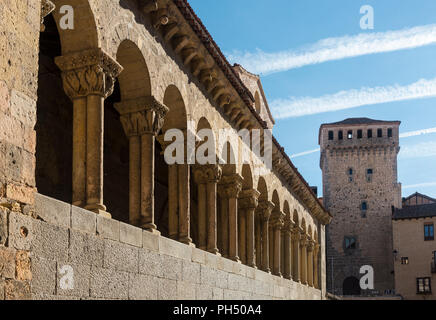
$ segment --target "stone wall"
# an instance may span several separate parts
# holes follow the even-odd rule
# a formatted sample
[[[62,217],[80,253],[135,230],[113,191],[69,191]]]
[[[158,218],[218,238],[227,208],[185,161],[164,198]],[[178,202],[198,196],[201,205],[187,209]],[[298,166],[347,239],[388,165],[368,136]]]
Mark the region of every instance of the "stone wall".
[[[401,206],[401,195],[400,186],[397,181],[398,125],[390,124],[375,124],[356,126],[327,126],[322,129],[321,136],[322,157],[321,166],[323,173],[323,195],[324,204],[334,217],[331,224],[327,228],[327,289],[334,294],[342,294],[343,281],[349,277],[361,279],[360,268],[365,265],[369,265],[374,268],[375,284],[375,290],[382,294],[387,290],[391,290],[395,287],[393,282],[392,229],[392,206]],[[357,249],[345,250],[344,237],[355,237],[357,241]],[[328,141],[328,134],[330,130],[334,130],[334,141]],[[383,128],[383,138],[377,138],[377,128]],[[367,129],[373,129],[373,139],[367,139]],[[371,181],[367,181],[367,169],[373,169]],[[394,128],[392,138],[387,137],[387,128]],[[353,139],[347,139],[347,130],[353,130]],[[357,130],[363,130],[363,139],[357,139]],[[343,140],[338,140],[339,129],[343,131],[344,136]],[[367,211],[361,211],[362,202],[367,202]],[[352,180],[350,181],[349,169],[353,169]]]
[[[115,220],[110,220],[62,202],[36,194],[34,217],[3,208],[0,214],[2,242],[0,249],[0,299],[96,299],[223,299],[227,300],[244,299],[321,299],[321,291],[292,281],[286,280],[203,251],[142,230]],[[74,284],[70,290],[68,286],[73,283],[67,280],[73,278]],[[5,227],[10,229],[5,234]]]

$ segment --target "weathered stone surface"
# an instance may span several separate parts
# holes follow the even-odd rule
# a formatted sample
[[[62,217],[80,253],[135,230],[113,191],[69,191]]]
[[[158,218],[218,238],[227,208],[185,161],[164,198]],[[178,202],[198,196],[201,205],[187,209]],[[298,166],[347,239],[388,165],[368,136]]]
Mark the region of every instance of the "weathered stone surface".
[[[8,212],[9,210],[5,208],[0,206],[0,246],[6,244],[8,237]]]
[[[203,265],[201,265],[200,274],[200,278],[201,284],[211,286],[215,286],[216,282],[216,270],[213,269]]]
[[[52,224],[63,227],[69,228],[71,223],[71,205],[40,194],[35,194],[35,209],[38,216],[43,220]]]
[[[200,264],[195,263],[187,261],[183,261],[182,280],[186,282],[194,283],[195,284],[199,284],[200,282]]]
[[[164,255],[162,255],[162,267],[163,277],[174,280],[181,280],[182,278],[182,262],[183,260]]]
[[[0,247],[0,278],[5,278],[14,279],[15,277],[15,263],[16,251],[13,249],[5,247]]]
[[[156,280],[159,282],[158,299],[161,300],[176,300],[177,298],[177,283],[175,280],[163,279],[161,278]]]
[[[36,102],[32,99],[28,97],[24,94],[16,90],[12,89],[11,92],[11,96],[10,100],[11,104],[11,115],[14,117],[26,126],[30,127],[34,127],[36,122]]]
[[[115,220],[109,219],[98,215],[97,218],[97,234],[104,238],[116,241],[119,241],[120,231],[120,222]]]
[[[160,253],[168,255],[174,257],[191,261],[192,257],[192,248],[186,245],[176,241],[163,237],[159,237],[159,251]]]
[[[144,230],[143,233],[143,248],[144,248],[157,252],[159,251],[159,240],[160,236],[149,232]]]
[[[212,288],[212,299],[215,300],[224,300],[224,289],[218,288],[214,288],[216,287]]]
[[[0,301],[5,299],[5,280],[0,279]]]
[[[129,279],[129,275],[127,272],[123,272],[107,269],[96,267],[92,267],[91,270],[90,293],[91,297],[99,298],[120,299],[128,299]]]
[[[203,285],[196,285],[196,300],[212,300],[213,298],[213,291],[211,286],[206,285],[202,284]]]
[[[87,265],[73,264],[69,262],[57,262],[57,274],[56,293],[62,296],[89,297],[90,288],[91,266]],[[72,283],[68,282],[72,278]]]
[[[77,231],[71,230],[70,233],[69,254],[68,261],[81,265],[90,265],[102,267],[104,259],[104,240],[98,237],[88,234]]]
[[[44,222],[35,220],[33,225],[34,229],[34,235],[32,245],[32,251],[36,256],[53,260],[58,260],[66,261],[68,257],[69,230]]]
[[[12,211],[9,215],[9,246],[15,248],[19,250],[31,250],[32,240],[34,236],[34,228],[35,220],[32,218]]]
[[[25,251],[17,251],[16,256],[16,279],[20,281],[28,280],[32,280],[31,265],[31,261],[29,252]]]
[[[90,211],[74,206],[72,206],[71,213],[71,221],[72,229],[92,234],[96,234],[97,226],[96,228],[97,222],[97,215]]]
[[[110,240],[105,240],[104,255],[104,267],[121,271],[131,272],[134,273],[138,273],[139,269],[139,249],[135,247],[125,244],[117,242]]]
[[[196,284],[188,281],[177,281],[177,299],[180,300],[195,300],[196,296]]]
[[[141,229],[125,223],[120,223],[120,241],[127,244],[141,248],[143,244],[143,230]]]
[[[56,263],[54,260],[50,260],[34,256],[31,261],[32,279],[32,293],[38,295],[43,294],[54,295],[56,291]]]
[[[159,281],[155,277],[147,275],[135,274],[129,274],[129,299],[134,300],[157,300],[158,296],[159,285]]]
[[[25,281],[20,281],[14,280],[10,279],[12,280],[6,280],[5,285],[5,300],[30,300],[31,296],[30,283]]]
[[[143,249],[144,250],[139,250],[139,273],[144,274],[151,275],[157,277],[163,277],[162,259],[161,255],[155,252],[149,250]]]
[[[16,200],[22,203],[29,204],[34,204],[34,200],[35,188],[16,184],[12,183],[8,183],[6,187],[6,197],[10,199]]]

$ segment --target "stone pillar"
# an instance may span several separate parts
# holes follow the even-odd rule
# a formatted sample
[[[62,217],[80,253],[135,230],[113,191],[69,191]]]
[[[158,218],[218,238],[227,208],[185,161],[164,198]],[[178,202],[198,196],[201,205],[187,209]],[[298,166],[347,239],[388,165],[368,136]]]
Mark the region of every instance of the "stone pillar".
[[[280,277],[282,276],[281,269],[281,231],[284,225],[284,217],[285,215],[281,212],[275,212],[272,216],[272,225],[274,234],[273,243],[273,274]]]
[[[300,274],[301,282],[302,284],[306,285],[308,284],[307,277],[307,239],[305,234],[300,234],[300,248],[301,252],[300,265],[300,270],[301,276]]]
[[[319,254],[320,246],[319,244],[315,242],[313,253],[314,257],[313,261],[314,267],[314,286],[316,289],[320,289],[319,280]]]
[[[157,227],[154,222],[154,191],[155,157],[155,140],[156,136],[162,127],[165,116],[169,109],[156,101],[151,95],[137,99],[124,101],[114,106],[121,115],[120,119],[126,134],[129,138],[130,151],[129,176],[129,220],[131,224],[145,229],[151,232],[156,232]],[[177,168],[173,167],[169,169],[169,180],[177,185]],[[177,190],[170,189],[170,205],[174,207],[174,191],[177,195]]]
[[[178,227],[179,228],[178,239],[180,242],[188,245],[192,245],[192,240],[190,232],[190,173],[190,166],[187,164],[181,164],[177,165],[178,179]]]
[[[242,189],[242,184],[243,178],[238,174],[233,174],[235,175],[223,176],[219,184],[220,194],[223,199],[221,216],[222,222],[222,246],[224,249],[223,255],[234,261],[239,262],[238,233],[238,197]]]
[[[292,268],[293,259],[292,254],[293,256],[293,250],[292,235],[293,223],[290,221],[286,221],[283,229],[282,232],[284,236],[284,267],[283,274],[284,278],[292,280],[293,271]]]
[[[73,102],[73,170],[72,174],[73,188],[72,200],[73,204],[95,212],[104,216],[111,217],[103,203],[103,144],[104,122],[104,99],[112,94],[115,78],[122,72],[122,67],[101,49],[97,48],[71,54],[66,56],[57,57],[55,61],[62,72],[64,90]]]
[[[243,248],[245,251],[244,258],[243,262],[247,265],[254,268],[256,267],[255,254],[255,212],[259,202],[258,201],[260,194],[256,189],[252,189],[250,190],[243,190],[240,195],[239,203],[240,209],[243,213],[243,219],[245,226],[242,231],[244,233],[241,240],[243,244]]]
[[[262,246],[261,244],[262,254],[261,258],[262,260],[262,270],[266,272],[270,273],[269,252],[269,221],[274,205],[272,202],[266,201],[260,201],[258,207],[258,214],[262,224],[261,229],[261,238]]]
[[[313,287],[313,244],[312,240],[309,239],[307,245],[307,282],[309,286]]]
[[[292,230],[291,238],[292,242],[293,260],[292,258],[293,264],[292,266],[293,280],[297,282],[301,282],[300,271],[300,259],[301,261],[300,252],[301,252],[300,245],[300,229],[296,225]]]
[[[261,236],[262,232],[262,220],[259,214],[259,207],[258,207],[255,214],[255,239],[256,261],[256,265],[259,267],[263,266],[262,265],[262,240]]]
[[[246,212],[244,208],[239,207],[238,212],[238,234],[239,238],[238,240],[239,256],[242,263],[242,264],[246,264],[247,260],[246,253]]]
[[[198,185],[198,203],[199,225],[199,244],[200,248],[214,254],[218,254],[219,252],[217,245],[217,205],[216,201],[217,191],[217,185],[222,175],[222,170],[219,165],[211,164],[206,165],[196,165],[194,168],[194,173],[195,179]]]

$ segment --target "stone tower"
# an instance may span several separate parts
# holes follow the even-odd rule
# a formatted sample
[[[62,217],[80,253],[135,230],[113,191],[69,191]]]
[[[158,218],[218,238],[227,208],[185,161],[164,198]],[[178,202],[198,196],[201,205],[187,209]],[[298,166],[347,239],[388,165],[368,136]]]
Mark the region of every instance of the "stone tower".
[[[386,290],[394,290],[392,235],[391,219],[392,215],[392,207],[401,207],[401,185],[397,181],[397,157],[399,150],[399,121],[382,121],[365,118],[352,118],[340,122],[322,125],[319,134],[319,142],[321,149],[320,165],[323,175],[323,199],[325,207],[332,213],[333,219],[327,230],[327,287],[329,292],[340,295],[384,294]],[[374,289],[370,292],[362,292],[359,284],[361,276],[360,268],[366,264],[374,268]]]

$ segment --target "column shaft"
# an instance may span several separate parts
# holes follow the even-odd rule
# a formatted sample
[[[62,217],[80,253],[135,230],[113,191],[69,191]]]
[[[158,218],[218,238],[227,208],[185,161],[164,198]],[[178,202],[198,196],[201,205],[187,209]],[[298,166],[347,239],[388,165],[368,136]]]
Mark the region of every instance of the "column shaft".
[[[199,237],[198,241],[199,241],[198,245],[200,249],[205,250],[206,250],[207,246],[206,232],[207,230],[207,221],[206,216],[207,212],[206,199],[206,184],[204,183],[199,183],[198,186],[198,237]]]
[[[208,230],[207,239],[207,251],[214,254],[219,253],[217,246],[217,210],[216,205],[217,183],[216,181],[210,182],[210,180],[207,184],[207,210],[208,208],[207,223]]]
[[[274,226],[274,242],[273,246],[274,254],[274,274],[278,276],[282,276],[281,271],[281,262],[280,258],[281,252],[281,234],[280,227],[276,226],[275,228]]]
[[[101,96],[92,94],[87,96],[87,133],[86,166],[87,178],[86,183],[87,203],[85,208],[89,210],[107,216],[111,216],[106,212],[106,208],[103,203],[103,151],[104,129],[104,98]]]
[[[247,264],[246,247],[246,213],[245,209],[243,209],[239,208],[238,214],[239,218],[239,256],[243,264]]]
[[[247,232],[246,243],[247,243],[246,247],[247,265],[251,267],[256,267],[255,254],[255,208],[250,208],[246,210],[246,228]]]
[[[294,233],[292,238],[293,246],[293,277],[294,281],[299,282],[301,281],[300,266],[300,258],[301,260],[300,254],[301,250],[299,242],[299,236],[295,234]]]
[[[289,230],[287,230],[284,235],[284,255],[285,259],[284,264],[284,274],[283,276],[288,279],[292,279],[292,250],[292,245],[291,234]]]
[[[238,211],[237,198],[230,198],[228,202],[228,221],[229,245],[229,258],[234,261],[239,261],[238,242]]]
[[[155,151],[155,136],[151,134],[146,133],[141,136],[141,209],[141,227],[146,230],[152,232],[157,229],[155,222],[154,211],[154,184],[155,162],[154,149]]]
[[[190,231],[190,169],[189,165],[185,164],[177,165],[178,173],[178,210],[179,208],[178,223],[179,233],[178,238],[180,242],[190,245],[192,242]]]
[[[179,216],[178,218],[179,210],[179,201],[178,170],[177,166],[176,164],[168,166],[168,216],[169,236],[171,239],[176,240],[178,239],[179,229]]]
[[[72,170],[72,204],[76,206],[82,207],[86,205],[86,144],[87,134],[86,136],[87,128],[87,101],[86,97],[78,97],[73,100],[73,147]]]
[[[263,262],[262,266],[264,271],[266,272],[270,272],[270,268],[269,249],[269,229],[268,220],[263,220],[262,223],[262,256]]]
[[[256,252],[256,265],[258,266],[262,266],[262,242],[262,232],[261,219],[259,215],[257,215],[256,218],[255,228],[256,230],[255,234]]]
[[[140,219],[141,188],[140,171],[141,173],[140,148],[140,138],[137,134],[129,137],[129,198],[129,220],[132,225],[137,225]]]

